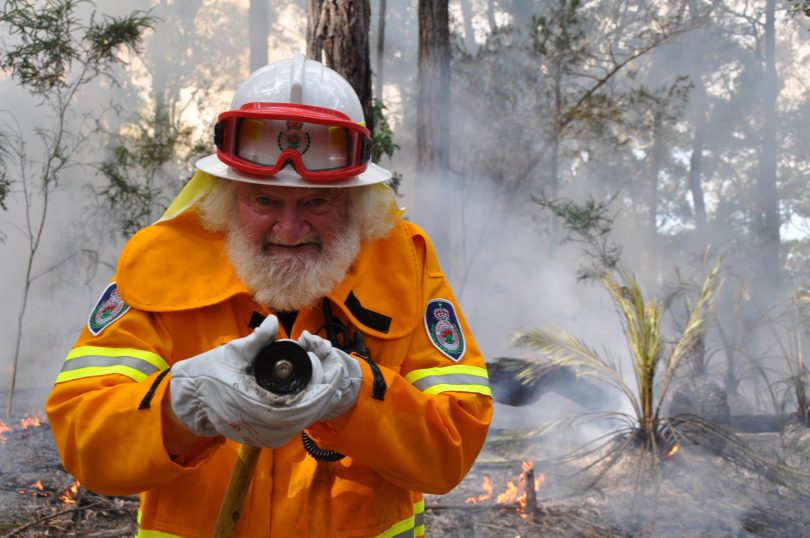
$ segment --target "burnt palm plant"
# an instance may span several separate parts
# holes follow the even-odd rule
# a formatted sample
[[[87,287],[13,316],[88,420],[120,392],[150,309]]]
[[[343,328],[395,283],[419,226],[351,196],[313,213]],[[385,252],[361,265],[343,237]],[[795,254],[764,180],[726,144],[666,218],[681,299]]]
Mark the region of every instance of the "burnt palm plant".
[[[539,375],[555,368],[571,369],[579,376],[595,382],[600,381],[619,390],[630,403],[633,413],[612,412],[592,413],[560,419],[537,429],[533,436],[541,436],[562,425],[572,426],[586,418],[619,418],[624,425],[574,451],[567,459],[575,459],[595,452],[609,444],[610,449],[587,467],[598,471],[591,485],[602,478],[631,446],[639,447],[642,460],[657,462],[663,457],[672,455],[679,446],[685,443],[703,446],[722,456],[726,460],[806,495],[810,495],[810,474],[766,458],[754,451],[728,427],[692,414],[662,416],[669,389],[677,371],[699,344],[705,332],[713,302],[720,284],[720,260],[711,269],[699,289],[697,299],[689,312],[683,329],[673,344],[666,345],[662,337],[662,303],[656,300],[646,300],[635,277],[626,271],[602,275],[601,281],[613,300],[620,317],[632,361],[635,387],[625,380],[618,362],[593,350],[581,339],[562,329],[519,331],[512,341],[517,346],[532,348],[538,352],[517,374],[527,384]],[[638,466],[639,473],[644,466]]]
[[[787,369],[787,376],[784,378],[784,371],[778,372],[783,378],[776,383],[769,383],[771,397],[777,412],[784,411],[789,403],[795,404],[795,414],[799,421],[806,426],[810,423],[810,396],[808,392],[810,377],[805,363],[804,342],[807,332],[807,295],[794,294],[784,311],[773,316],[768,310],[762,313],[764,324],[771,336]],[[768,372],[761,366],[758,370],[764,381],[768,382]],[[770,389],[771,384],[777,389]]]
[[[537,370],[559,367],[571,368],[580,376],[602,381],[621,391],[629,401],[633,411],[633,415],[621,414],[630,428],[623,431],[643,449],[657,455],[661,449],[669,450],[673,443],[672,424],[660,416],[670,384],[678,367],[694,348],[705,331],[707,316],[718,287],[720,263],[718,262],[710,271],[702,285],[696,303],[690,312],[682,333],[672,347],[667,349],[662,338],[661,329],[663,306],[658,300],[646,300],[637,279],[625,270],[603,275],[601,281],[613,300],[621,319],[632,363],[635,380],[635,387],[624,380],[618,362],[596,352],[580,339],[564,329],[528,330],[518,332],[512,342],[517,346],[532,348],[540,354],[535,364],[520,373],[525,380],[530,380]]]

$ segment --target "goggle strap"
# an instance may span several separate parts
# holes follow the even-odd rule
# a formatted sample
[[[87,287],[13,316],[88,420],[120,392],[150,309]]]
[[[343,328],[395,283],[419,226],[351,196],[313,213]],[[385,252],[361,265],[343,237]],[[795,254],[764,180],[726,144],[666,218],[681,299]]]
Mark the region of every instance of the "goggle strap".
[[[214,142],[215,146],[219,149],[224,149],[224,135],[225,127],[224,122],[220,121],[215,124],[214,133]]]

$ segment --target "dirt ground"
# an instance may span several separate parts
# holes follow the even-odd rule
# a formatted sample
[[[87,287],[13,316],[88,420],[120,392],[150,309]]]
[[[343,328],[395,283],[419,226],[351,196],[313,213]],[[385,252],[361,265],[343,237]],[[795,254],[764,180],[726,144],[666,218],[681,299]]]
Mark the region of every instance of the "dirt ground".
[[[561,461],[563,443],[547,444],[526,441],[498,442],[497,431],[464,481],[447,496],[426,496],[426,536],[443,538],[584,537],[791,537],[810,536],[810,496],[770,477],[768,471],[728,459],[697,446],[688,446],[657,466],[653,474],[640,471],[647,468],[636,450],[627,450],[596,484],[592,484],[598,470],[599,451],[579,460]],[[23,426],[20,422],[8,422],[11,431],[0,431],[0,537],[39,537],[46,536],[117,537],[134,536],[137,497],[103,497],[79,488],[76,492],[69,491],[75,480],[62,469],[47,424]],[[810,470],[810,434],[802,426],[789,432],[747,435],[744,446],[800,473]],[[530,466],[534,487],[528,487],[525,477]]]

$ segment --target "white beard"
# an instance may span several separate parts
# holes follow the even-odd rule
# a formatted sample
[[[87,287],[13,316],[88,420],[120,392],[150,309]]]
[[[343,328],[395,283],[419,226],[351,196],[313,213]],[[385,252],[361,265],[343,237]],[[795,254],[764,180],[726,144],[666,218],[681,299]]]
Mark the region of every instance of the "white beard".
[[[334,289],[344,278],[360,250],[360,235],[356,225],[349,225],[346,230],[328,243],[324,243],[320,252],[308,254],[270,254],[263,252],[261,244],[255,244],[247,239],[237,223],[233,223],[227,237],[227,251],[238,275],[243,282],[254,291],[256,302],[275,311],[292,311],[311,306]]]

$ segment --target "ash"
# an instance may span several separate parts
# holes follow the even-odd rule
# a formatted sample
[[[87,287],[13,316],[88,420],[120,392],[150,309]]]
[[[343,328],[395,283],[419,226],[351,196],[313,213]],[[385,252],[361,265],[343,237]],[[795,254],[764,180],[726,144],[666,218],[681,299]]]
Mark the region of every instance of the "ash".
[[[104,537],[109,538],[134,536],[137,529],[136,518],[138,503],[137,497],[106,497],[87,491],[64,469],[59,458],[49,426],[44,422],[34,426],[21,424],[22,418],[3,420],[9,430],[0,434],[0,535],[4,538],[15,536],[26,537],[59,536]]]
[[[653,464],[632,446],[619,451],[614,464],[606,470],[603,457],[616,443],[574,460],[565,456],[580,446],[580,439],[539,439],[512,429],[508,443],[494,431],[474,467],[458,487],[445,496],[426,495],[426,535],[431,538],[576,537],[680,537],[786,537],[810,536],[810,499],[806,491],[742,461],[733,461],[717,451],[694,445],[683,446],[675,455]],[[72,505],[61,499],[76,480],[62,468],[48,424],[22,429],[18,422],[8,420],[11,431],[0,433],[0,536],[40,537],[44,536],[131,537],[136,533],[137,497],[105,497],[80,488],[68,497]],[[776,469],[795,470],[802,479],[810,470],[810,429],[794,422],[786,425],[782,432],[740,435],[753,452],[773,462]],[[518,492],[531,500],[525,480],[521,480],[527,461],[533,462],[536,502],[498,497],[516,486]],[[487,479],[491,485],[489,497],[481,486]]]
[[[674,455],[652,462],[650,456],[631,445],[622,445],[619,440],[607,441],[600,450],[575,458],[567,457],[582,446],[575,439],[545,441],[521,437],[516,429],[508,432],[508,444],[499,439],[499,432],[492,433],[483,452],[464,481],[449,495],[426,497],[427,535],[433,537],[495,538],[530,537],[637,538],[744,537],[792,538],[810,535],[810,482],[810,430],[794,421],[788,423],[782,432],[738,435],[741,445],[751,450],[746,459],[712,447],[683,445]],[[522,461],[533,460],[533,472],[545,478],[536,491],[536,505],[495,501],[498,494],[509,489],[509,482],[521,485]],[[469,500],[482,498],[482,482],[491,479],[493,494],[490,499],[473,503]],[[765,469],[749,462],[767,460],[770,466]],[[616,454],[612,466],[606,465],[606,454]]]

